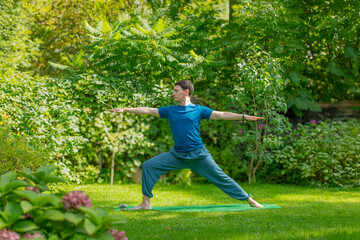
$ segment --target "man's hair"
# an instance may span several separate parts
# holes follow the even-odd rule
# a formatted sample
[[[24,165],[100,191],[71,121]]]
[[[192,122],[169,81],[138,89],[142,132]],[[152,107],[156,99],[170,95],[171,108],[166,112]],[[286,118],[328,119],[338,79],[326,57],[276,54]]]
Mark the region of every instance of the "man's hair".
[[[177,83],[176,81],[175,86],[179,85],[183,90],[184,92],[187,88],[189,91],[189,96],[191,97],[194,91],[194,87],[193,83],[189,80],[183,80],[178,82]]]

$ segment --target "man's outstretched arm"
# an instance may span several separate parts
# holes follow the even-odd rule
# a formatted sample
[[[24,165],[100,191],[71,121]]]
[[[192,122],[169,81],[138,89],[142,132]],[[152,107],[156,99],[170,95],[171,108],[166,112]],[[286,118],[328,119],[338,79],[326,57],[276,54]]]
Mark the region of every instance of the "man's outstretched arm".
[[[259,117],[246,115],[244,114],[240,114],[229,112],[213,111],[211,115],[210,114],[210,119],[218,120],[222,119],[223,120],[242,120],[247,119],[245,120],[250,120],[254,121],[264,119],[263,117]]]
[[[135,108],[125,108],[119,109],[121,108],[115,109],[107,110],[111,112],[120,113],[127,112],[137,114],[143,114],[155,116],[160,117],[159,112],[157,108],[142,107],[139,107]]]

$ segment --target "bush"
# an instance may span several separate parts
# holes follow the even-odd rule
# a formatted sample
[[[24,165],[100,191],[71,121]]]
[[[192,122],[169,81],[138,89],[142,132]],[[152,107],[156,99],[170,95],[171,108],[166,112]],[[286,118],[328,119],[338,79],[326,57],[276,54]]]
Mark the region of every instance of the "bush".
[[[8,172],[2,175],[0,181],[0,239],[6,240],[15,239],[33,239],[47,239],[51,240],[66,239],[100,239],[105,240],[117,239],[126,240],[124,232],[119,232],[111,227],[117,224],[123,224],[126,220],[121,216],[109,216],[103,209],[97,208],[91,208],[91,202],[89,197],[80,191],[76,191],[67,193],[62,191],[57,193],[45,194],[42,192],[50,190],[47,185],[51,183],[62,182],[66,182],[62,178],[52,175],[53,167],[41,167],[35,172],[28,169],[18,174],[14,172]],[[19,180],[20,177],[26,180]]]
[[[4,122],[1,122],[1,119],[7,117],[6,115],[2,115],[0,119],[0,162],[1,165],[0,174],[10,171],[14,171],[18,172],[23,170],[25,167],[35,169],[45,164],[49,161],[49,155],[41,149],[37,149],[35,144],[27,141],[24,132],[19,132],[15,135]]]
[[[354,120],[344,122],[334,122],[328,121],[316,123],[316,121],[312,121],[311,123],[304,125],[299,124],[290,134],[284,137],[285,147],[282,149],[273,151],[273,166],[272,171],[268,176],[273,176],[271,180],[286,183],[294,183],[298,184],[309,183],[320,185],[342,186],[360,186],[360,129],[359,120]]]

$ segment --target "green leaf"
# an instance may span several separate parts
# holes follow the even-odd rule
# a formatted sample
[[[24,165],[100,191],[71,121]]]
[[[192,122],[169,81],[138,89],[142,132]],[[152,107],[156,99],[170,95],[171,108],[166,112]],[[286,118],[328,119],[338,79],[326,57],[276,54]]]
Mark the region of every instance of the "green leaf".
[[[64,214],[64,213],[59,210],[54,209],[50,209],[50,210],[45,211],[43,215],[45,219],[47,219],[55,221],[63,221],[65,219]]]
[[[103,218],[102,219],[103,226],[110,225],[121,224],[125,224],[127,221],[125,217],[118,215],[110,215],[112,216],[107,216]]]
[[[292,81],[292,83],[296,85],[299,84],[299,74],[295,72],[290,72],[289,77]]]
[[[35,208],[31,203],[32,202],[26,201],[22,201],[21,200],[20,205],[24,213],[28,213],[29,212]]]
[[[99,234],[97,234],[97,235],[99,239],[106,240],[114,240],[113,234],[112,236],[111,234],[107,232],[103,232]]]
[[[70,222],[77,226],[84,218],[84,216],[80,214],[76,213],[66,212],[64,215],[66,220],[69,222]]]
[[[151,32],[152,30],[152,29],[148,23],[148,21],[147,20],[140,17],[139,18],[139,19],[142,25],[145,29],[145,31],[147,31]]]
[[[78,207],[78,211],[79,210],[82,212],[86,213],[92,221],[99,225],[101,224],[101,216],[99,216],[99,213],[93,209],[85,207]]]
[[[77,229],[72,226],[67,226],[64,228],[62,228],[60,234],[62,239],[68,239],[68,237],[74,234],[76,230]],[[73,238],[76,239],[78,238]]]
[[[3,183],[5,185],[14,180],[17,174],[15,172],[11,171],[12,172],[8,172],[2,175],[1,176],[1,183]]]
[[[162,19],[164,18],[160,18],[158,22],[154,25],[153,29],[158,33],[161,33],[166,27],[166,22]]]
[[[20,172],[28,175],[32,175],[34,173],[31,169],[27,168],[25,168],[23,172]]]
[[[89,219],[85,219],[84,224],[84,228],[89,235],[90,235],[94,234],[97,230],[97,228],[95,224],[90,220]]]
[[[31,175],[34,176],[34,181],[37,185],[38,184],[43,181],[43,178],[47,176],[45,175],[47,175],[45,171],[39,171]]]
[[[8,226],[9,224],[10,223],[6,223],[0,216],[0,229],[2,229]]]
[[[18,190],[14,191],[15,194],[32,202],[33,204],[37,195],[35,192],[27,190]]]
[[[342,68],[337,67],[335,62],[331,62],[329,66],[327,67],[326,71],[331,73],[337,76],[345,76],[345,74]]]
[[[36,206],[40,206],[51,205],[55,207],[57,207],[61,206],[61,199],[58,197],[54,195],[41,194],[37,194],[37,196],[35,198],[34,202]]]
[[[44,182],[47,183],[57,183],[61,182],[66,183],[66,180],[60,177],[56,176],[45,176],[43,179]]]
[[[25,221],[20,221],[15,224],[13,228],[14,231],[19,232],[30,232],[30,231],[38,229],[38,227],[33,221],[27,220],[23,220]]]
[[[346,54],[348,56],[354,59],[355,60],[359,59],[358,58],[358,57],[357,53],[355,49],[351,47],[345,47],[344,51]]]
[[[101,33],[100,31],[95,28],[94,28],[85,21],[84,23],[84,27],[90,34],[95,35],[100,35]]]
[[[4,209],[4,213],[8,216],[5,220],[10,221],[16,221],[22,214],[22,210],[19,204],[14,202],[8,202],[5,207]]]
[[[36,172],[45,172],[46,175],[48,175],[55,170],[55,166],[41,166],[43,167],[39,167]]]
[[[65,70],[70,69],[70,67],[65,65],[60,64],[49,61],[50,62],[48,62],[50,66],[56,69]]]
[[[120,32],[118,30],[115,35],[114,35],[112,39],[115,40],[117,40],[121,38],[122,36]]]
[[[31,174],[26,173],[24,172],[20,172],[18,175],[23,177],[26,178],[26,179],[31,181],[34,182],[34,176]]]
[[[61,240],[61,239],[57,234],[54,234],[50,235],[51,236],[47,239],[50,240]]]
[[[108,216],[108,214],[104,209],[100,208],[96,208],[93,210],[99,214],[97,215],[101,217],[99,218],[102,218]]]
[[[195,53],[194,50],[190,50],[189,52],[192,57],[197,61],[203,61],[203,58]]]
[[[21,187],[25,187],[29,185],[27,182],[20,180],[15,180],[7,184],[3,187],[3,192],[9,192],[17,188]]]
[[[41,190],[39,191],[42,192],[50,190],[48,186],[44,183],[44,179],[42,179],[42,182],[38,183],[37,187]]]
[[[111,29],[108,22],[104,20],[102,22],[102,30],[104,34],[105,32],[105,34],[111,31]]]

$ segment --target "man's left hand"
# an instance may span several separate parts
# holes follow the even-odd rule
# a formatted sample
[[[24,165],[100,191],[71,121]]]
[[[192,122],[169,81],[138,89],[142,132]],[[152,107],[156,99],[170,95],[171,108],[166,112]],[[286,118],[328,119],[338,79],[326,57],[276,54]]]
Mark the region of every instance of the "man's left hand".
[[[250,116],[246,115],[244,116],[246,120],[254,121],[259,120],[265,119],[262,117]]]

